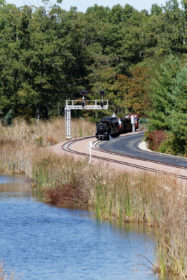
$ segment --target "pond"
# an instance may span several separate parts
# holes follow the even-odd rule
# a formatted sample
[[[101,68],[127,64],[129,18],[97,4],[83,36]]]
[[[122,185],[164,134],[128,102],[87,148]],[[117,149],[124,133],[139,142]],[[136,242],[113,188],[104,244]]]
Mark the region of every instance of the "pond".
[[[118,228],[113,226],[106,222],[98,222],[91,212],[58,208],[42,203],[33,197],[29,187],[26,183],[23,177],[0,176],[0,262],[5,263],[6,270],[15,271],[15,279],[26,280],[73,280],[77,279],[84,280],[154,280],[159,279],[157,275],[153,274],[150,262],[154,263],[154,243],[152,234],[139,227],[134,227],[127,225],[123,228]]]

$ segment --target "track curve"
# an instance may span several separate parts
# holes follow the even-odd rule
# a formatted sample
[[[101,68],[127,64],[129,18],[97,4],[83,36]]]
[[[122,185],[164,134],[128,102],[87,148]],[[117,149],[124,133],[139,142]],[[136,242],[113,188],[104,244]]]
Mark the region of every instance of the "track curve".
[[[101,149],[100,146],[101,141],[96,140],[94,136],[90,137],[87,137],[79,139],[69,141],[61,146],[64,151],[77,155],[89,157],[89,143],[91,142],[93,143],[92,154],[92,158],[115,164],[118,166],[130,167],[144,171],[148,171],[156,173],[161,173],[167,175],[171,175],[183,180],[187,181],[187,168],[175,165],[172,165],[165,163],[158,162],[153,160],[150,166],[150,160],[146,159],[142,159],[132,156],[125,155],[107,151]],[[123,137],[128,137],[130,135],[126,135]]]
[[[132,158],[136,158],[143,160],[148,160],[152,162],[161,163],[168,165],[187,169],[187,159],[186,159],[182,157],[169,155],[164,154],[150,151],[141,150],[138,146],[138,145],[142,140],[144,136],[144,132],[141,132],[137,133],[131,133],[127,135],[123,136],[119,138],[114,138],[110,141],[99,142],[97,145],[100,150],[106,152],[128,156]]]

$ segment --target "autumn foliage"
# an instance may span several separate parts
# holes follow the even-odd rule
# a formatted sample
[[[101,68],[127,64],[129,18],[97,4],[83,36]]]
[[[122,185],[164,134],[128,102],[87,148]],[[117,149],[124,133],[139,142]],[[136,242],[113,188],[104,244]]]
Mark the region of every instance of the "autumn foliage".
[[[159,147],[161,144],[162,143],[167,139],[168,135],[166,131],[162,130],[154,130],[156,131],[147,132],[146,137],[146,141],[147,139],[148,146],[151,150],[158,151]]]
[[[150,104],[149,99],[149,97],[147,87],[148,68],[146,67],[137,65],[132,70],[131,69],[130,76],[124,75],[117,75],[117,78],[115,84],[118,90],[115,99],[118,100],[118,106],[123,106],[123,111],[127,110],[128,112],[137,114],[141,117],[145,116]]]

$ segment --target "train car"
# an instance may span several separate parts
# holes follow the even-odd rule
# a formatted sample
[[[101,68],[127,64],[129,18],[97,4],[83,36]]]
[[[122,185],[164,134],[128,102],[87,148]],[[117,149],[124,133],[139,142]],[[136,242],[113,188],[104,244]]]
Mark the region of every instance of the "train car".
[[[128,114],[130,115],[127,115],[123,118],[119,119],[119,118],[113,116],[111,117],[105,117],[100,120],[96,125],[96,132],[95,136],[100,140],[109,140],[110,136],[115,137],[120,135],[121,134],[129,132],[132,132],[132,127],[131,118],[132,114]],[[139,127],[138,116],[134,114],[133,114],[135,121],[135,129],[137,129]]]
[[[100,140],[109,140],[110,136],[115,137],[119,135],[119,119],[116,117],[103,117],[96,125],[96,135],[94,136]]]
[[[135,124],[135,129],[138,129],[139,127],[139,118],[137,114],[129,114],[125,116],[126,119],[130,119],[131,121],[131,116],[134,116]]]
[[[130,132],[132,131],[132,127],[131,120],[132,119],[128,118],[124,117],[126,118],[121,118],[121,127],[122,125],[121,133],[125,133]]]

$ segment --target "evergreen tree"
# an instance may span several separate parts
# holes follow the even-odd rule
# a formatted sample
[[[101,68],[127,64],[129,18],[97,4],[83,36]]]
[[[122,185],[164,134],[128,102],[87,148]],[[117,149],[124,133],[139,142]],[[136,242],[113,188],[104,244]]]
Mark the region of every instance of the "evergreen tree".
[[[151,120],[151,124],[150,129],[154,130],[155,129],[160,129],[171,130],[171,112],[175,106],[174,95],[176,95],[176,77],[181,68],[180,63],[178,58],[176,58],[171,54],[160,67],[160,72],[157,72],[156,78],[153,79],[150,88],[152,106],[150,114]]]
[[[174,57],[173,55],[169,55],[161,66],[160,71],[157,75],[153,80],[150,90],[151,90],[151,96],[152,106],[151,110],[149,114],[150,118],[150,130],[167,130],[172,136],[172,147],[175,152],[180,152],[184,153],[187,139],[187,86],[186,79],[187,69],[186,65],[182,66],[179,59]]]
[[[174,97],[175,106],[171,113],[171,131],[173,135],[173,147],[176,152],[179,153],[187,154],[187,78],[186,80],[187,74],[187,64],[177,73],[176,82],[177,80],[176,90],[177,88],[176,93]]]

